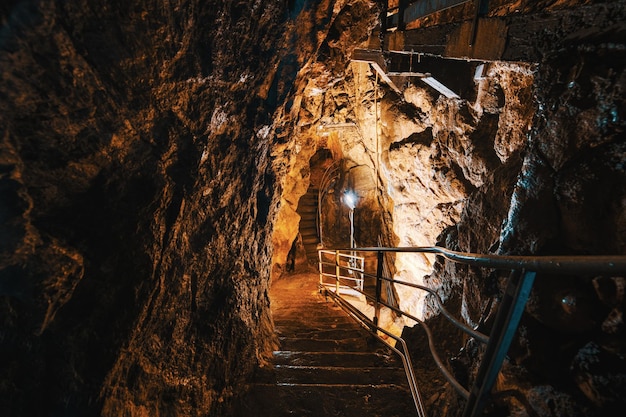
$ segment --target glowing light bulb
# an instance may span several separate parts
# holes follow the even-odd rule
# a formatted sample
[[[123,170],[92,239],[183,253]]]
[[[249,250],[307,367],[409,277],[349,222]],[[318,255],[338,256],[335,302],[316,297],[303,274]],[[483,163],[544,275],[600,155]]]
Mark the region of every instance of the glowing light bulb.
[[[343,200],[345,205],[346,204],[350,209],[354,209],[356,206],[357,201],[357,197],[354,191],[348,190],[344,193]]]

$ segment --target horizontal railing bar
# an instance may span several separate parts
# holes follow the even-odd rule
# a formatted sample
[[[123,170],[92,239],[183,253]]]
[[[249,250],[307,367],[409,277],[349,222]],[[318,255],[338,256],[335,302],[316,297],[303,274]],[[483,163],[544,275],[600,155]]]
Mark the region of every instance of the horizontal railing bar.
[[[353,277],[340,275],[339,278],[342,279],[354,281],[361,281],[361,278],[355,278]],[[336,274],[331,274],[324,272],[325,273],[320,273],[322,276],[331,277],[334,279],[336,276]]]
[[[335,260],[335,262],[323,261],[318,262],[322,265],[327,266],[331,266],[333,267],[338,266],[342,268],[349,269],[351,269],[355,271],[363,272],[363,271],[353,266],[348,265],[350,264],[344,265],[341,264],[337,265]]]
[[[455,251],[436,246],[430,247],[399,247],[395,248],[377,247],[347,248],[335,249],[339,251],[385,252],[408,253],[428,253],[441,255],[452,261],[469,265],[497,269],[523,269],[538,272],[567,273],[605,273],[626,272],[626,256],[621,255],[609,256],[604,255],[566,256],[519,256],[478,254]]]
[[[352,258],[359,259],[363,259],[363,257],[361,256],[355,255],[353,254],[339,253],[339,256],[346,258]],[[317,252],[323,253],[322,254],[335,256],[335,250],[329,250],[321,249]]]
[[[344,286],[344,288],[348,288],[361,294],[367,299],[375,302],[375,298],[371,296],[364,292],[364,290],[357,288],[359,287],[354,287]],[[334,293],[333,289],[331,288],[337,284],[335,283],[320,283],[323,285],[328,286],[327,290]]]
[[[472,337],[484,344],[488,343],[489,338],[484,334],[475,330],[459,321],[444,307],[443,302],[440,297],[435,291],[427,287],[412,283],[396,280],[382,276],[379,278],[386,281],[419,289],[430,293],[435,296],[435,300],[440,310],[444,315],[453,325]],[[377,276],[369,273],[358,271],[365,276],[373,278],[377,278]],[[405,312],[397,308],[393,308],[397,313],[408,316]],[[375,302],[374,298],[369,296],[363,292],[359,291],[369,299]],[[391,306],[384,303],[383,304],[391,308]],[[333,273],[331,276],[335,276]]]
[[[342,269],[351,270],[355,272],[362,273],[366,273],[361,270],[350,266],[348,265],[337,265],[334,263],[320,262],[321,265],[324,266],[332,267],[333,269],[338,266],[338,267]]]
[[[479,341],[485,344],[489,342],[489,337],[482,333],[473,329],[457,320],[444,306],[439,294],[435,291],[427,287],[417,284],[392,279],[381,276],[381,280],[383,280],[419,289],[430,293],[435,296],[435,300],[438,305],[440,310],[449,321],[458,328]],[[401,314],[406,314],[400,311]]]
[[[465,400],[469,397],[469,391],[466,389],[459,383],[445,366],[441,360],[434,345],[433,335],[426,323],[414,316],[390,305],[380,300],[379,303],[403,315],[416,322],[424,328],[427,336],[431,355],[436,364],[446,379]],[[350,307],[350,309],[355,309],[358,311],[359,315],[366,318],[369,323],[371,320],[367,316],[347,301],[330,289],[326,289],[327,291],[335,296],[343,302],[347,303]],[[361,293],[368,299],[375,301],[375,298],[372,297],[359,290],[356,290]],[[383,332],[387,334],[387,330]],[[372,325],[375,325],[372,320]],[[404,339],[400,338],[398,339],[402,340]]]

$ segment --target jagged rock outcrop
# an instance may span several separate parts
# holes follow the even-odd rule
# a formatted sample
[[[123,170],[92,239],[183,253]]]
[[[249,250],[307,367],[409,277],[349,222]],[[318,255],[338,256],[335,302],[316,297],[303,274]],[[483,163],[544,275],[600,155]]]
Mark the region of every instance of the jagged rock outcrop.
[[[507,162],[488,183],[470,196],[459,223],[440,237],[450,248],[466,251],[513,254],[625,254],[626,250],[623,239],[625,182],[624,121],[619,115],[624,107],[624,58],[622,49],[603,42],[613,34],[598,28],[575,40],[565,42],[558,51],[548,52],[535,75],[536,113],[520,162]],[[622,277],[564,276],[538,275],[517,338],[509,352],[510,362],[505,366],[498,389],[509,390],[519,400],[503,399],[500,404],[509,413],[524,413],[544,416],[561,415],[615,415],[623,404],[625,390],[623,329],[620,318],[624,307],[621,287]],[[462,274],[467,277],[459,289],[450,291],[456,299],[466,320],[472,325],[488,319],[490,298],[497,299],[502,290],[503,278],[489,272],[459,268],[452,264],[437,265],[436,282],[452,280]],[[468,344],[459,359],[469,367],[478,351]]]

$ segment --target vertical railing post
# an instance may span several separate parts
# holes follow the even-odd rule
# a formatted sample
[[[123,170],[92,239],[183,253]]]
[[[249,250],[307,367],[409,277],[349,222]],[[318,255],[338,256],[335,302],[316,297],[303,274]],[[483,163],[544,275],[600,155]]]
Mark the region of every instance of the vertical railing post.
[[[339,256],[339,252],[337,249],[335,252],[335,258],[336,272],[335,276],[336,280],[336,294],[339,294],[339,283],[340,271]]]
[[[321,250],[318,250],[318,260],[319,280],[319,289],[320,293],[322,292],[323,284],[323,255]]]
[[[373,322],[377,327],[379,322],[381,301],[382,287],[382,279],[381,279],[383,271],[383,262],[384,252],[379,250],[377,253],[377,265],[375,297],[376,302],[375,303],[375,314]]]
[[[486,404],[486,400],[491,391],[516,331],[530,293],[536,274],[535,272],[514,270],[511,274],[498,310],[485,352],[475,381],[471,390],[462,417],[471,417],[480,416]]]

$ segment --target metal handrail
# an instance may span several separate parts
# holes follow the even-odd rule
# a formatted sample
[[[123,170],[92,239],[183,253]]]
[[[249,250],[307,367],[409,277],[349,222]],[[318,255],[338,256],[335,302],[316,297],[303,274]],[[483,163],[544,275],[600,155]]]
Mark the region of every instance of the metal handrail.
[[[412,253],[427,253],[441,255],[452,261],[468,265],[487,268],[508,270],[521,269],[531,270],[537,272],[545,272],[562,274],[573,273],[577,274],[584,273],[600,273],[626,272],[626,256],[621,255],[609,256],[518,256],[478,254],[455,251],[436,246],[428,247],[399,247],[395,248],[383,247],[366,247],[351,249],[332,249],[340,251],[381,252]]]
[[[320,261],[320,272],[323,264],[336,267],[338,282],[339,270],[338,260],[340,252],[378,252],[378,264],[376,276],[376,297],[372,297],[360,290],[365,297],[375,303],[375,314],[371,320],[362,313],[354,314],[355,307],[341,297],[338,292],[327,291],[340,306],[345,309],[365,327],[369,329],[379,338],[378,331],[389,334],[378,326],[380,307],[384,306],[415,321],[423,327],[426,333],[431,354],[440,371],[460,395],[467,400],[463,416],[478,416],[483,410],[517,328],[532,288],[536,273],[571,274],[626,273],[626,256],[520,256],[488,255],[454,251],[436,246],[431,247],[378,247],[335,249],[325,251],[335,253],[336,264]],[[427,253],[439,255],[451,261],[477,267],[512,271],[489,337],[460,322],[448,312],[436,291],[424,286],[383,276],[382,262],[384,252],[407,253]],[[476,379],[471,390],[466,389],[454,377],[441,361],[434,346],[432,332],[422,320],[396,307],[384,302],[381,298],[381,287],[383,282],[407,286],[425,291],[435,296],[435,300],[442,313],[452,324],[480,342],[487,345]],[[409,371],[405,369],[419,416],[425,415],[419,396],[413,370]],[[404,340],[398,337],[407,353]],[[373,277],[370,273],[362,275]]]
[[[329,277],[338,278],[335,283],[329,285],[336,285],[337,289],[341,288],[340,281],[354,281],[356,285],[353,289],[363,293],[364,279],[364,258],[350,254],[342,254],[334,251],[322,250],[318,250],[320,282],[320,286],[330,284],[324,283],[323,277]],[[332,255],[334,262],[323,261],[324,255]],[[333,273],[327,272],[324,268],[324,266],[332,267]],[[345,270],[351,275],[344,275],[340,273]]]
[[[451,321],[454,325],[467,334],[483,343],[487,343],[488,337],[482,333],[469,327],[458,320],[445,308],[443,301],[437,292],[427,287],[421,285],[393,279],[381,275],[380,279],[386,282],[404,285],[428,292],[435,297],[435,301],[443,315]],[[397,304],[385,303],[382,299],[379,303],[389,308],[400,315],[406,316],[412,320],[422,322],[410,314],[401,310]],[[320,259],[320,275],[327,277],[335,277],[335,275],[326,272],[322,272],[321,266],[330,266],[335,267],[335,263],[325,262]],[[359,292],[371,301],[376,302],[375,298],[363,291],[362,286],[360,289],[354,288],[352,289]],[[363,271],[356,270],[365,277],[377,278],[377,276]],[[355,279],[341,274],[340,279]],[[334,253],[334,251],[325,250],[326,253]],[[341,269],[349,269],[348,267],[342,266]]]
[[[369,331],[379,340],[389,347],[393,351],[400,356],[408,381],[414,403],[419,416],[421,417],[426,415],[414,372],[414,369],[412,364],[408,347],[403,339],[380,327],[366,316],[359,310],[336,293],[326,291],[326,295],[332,298],[345,310],[361,324],[365,329]],[[402,345],[403,351],[401,351],[378,335],[379,331],[394,339]]]

